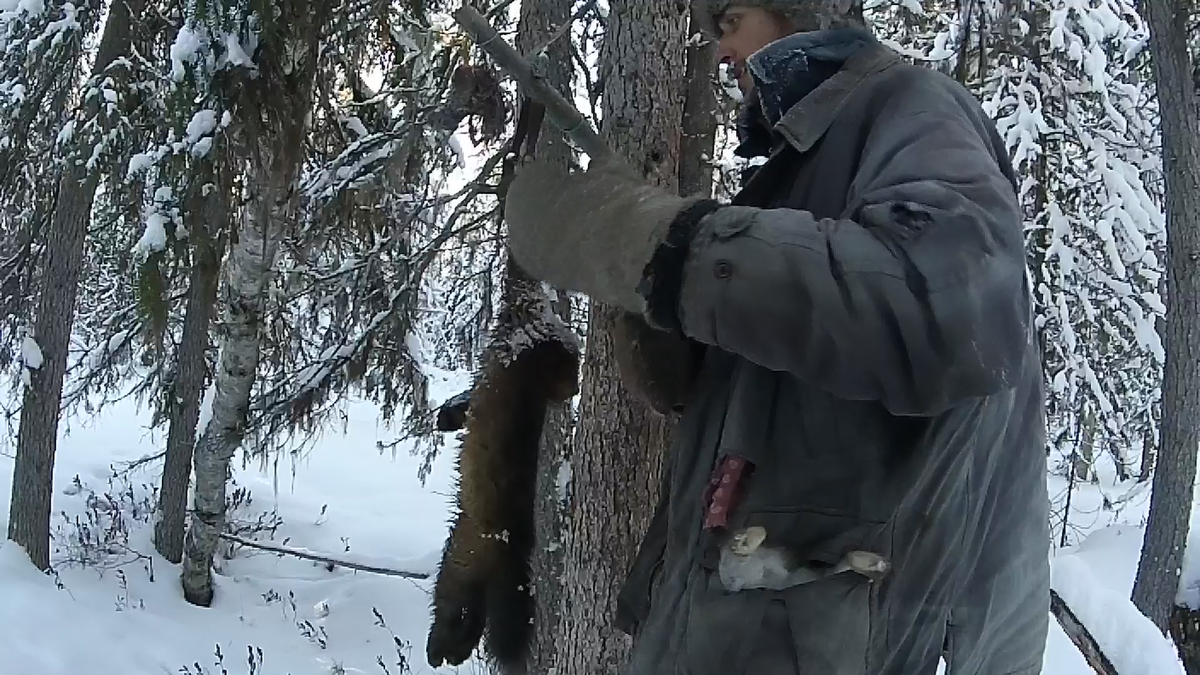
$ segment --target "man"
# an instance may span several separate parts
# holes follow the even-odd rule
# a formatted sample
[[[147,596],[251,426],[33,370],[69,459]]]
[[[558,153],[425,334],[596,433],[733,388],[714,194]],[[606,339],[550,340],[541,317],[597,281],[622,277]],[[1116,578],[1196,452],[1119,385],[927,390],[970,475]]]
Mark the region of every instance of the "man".
[[[748,2],[712,6],[722,60],[731,65],[745,95],[740,154],[769,156],[730,204],[672,195],[611,164],[568,175],[531,165],[514,181],[506,203],[512,256],[533,276],[627,312],[619,330],[623,373],[660,409],[682,413],[660,505],[621,596],[618,618],[635,641],[626,675],[933,675],[943,654],[949,675],[1039,675],[1048,625],[1049,544],[1042,379],[1033,328],[1014,175],[994,127],[966,90],[939,73],[903,62],[861,27],[860,11],[834,0]]]

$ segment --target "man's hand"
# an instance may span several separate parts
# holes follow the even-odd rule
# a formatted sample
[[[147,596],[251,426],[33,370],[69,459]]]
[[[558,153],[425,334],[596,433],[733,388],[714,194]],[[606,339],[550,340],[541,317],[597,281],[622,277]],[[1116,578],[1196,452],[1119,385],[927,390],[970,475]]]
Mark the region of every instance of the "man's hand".
[[[612,163],[595,163],[585,172],[568,173],[552,165],[536,162],[522,168],[511,184],[506,198],[505,217],[508,225],[510,253],[519,266],[535,278],[565,290],[583,293],[597,301],[643,315],[647,313],[650,280],[643,286],[643,281],[654,275],[648,266],[666,240],[672,225],[683,211],[701,199],[684,199],[644,181],[623,166]]]

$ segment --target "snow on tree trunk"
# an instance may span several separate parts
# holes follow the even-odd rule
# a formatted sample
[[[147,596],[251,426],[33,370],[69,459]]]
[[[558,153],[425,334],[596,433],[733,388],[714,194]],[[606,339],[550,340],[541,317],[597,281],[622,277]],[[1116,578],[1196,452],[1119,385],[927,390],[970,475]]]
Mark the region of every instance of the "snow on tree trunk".
[[[260,321],[263,315],[271,267],[283,233],[296,220],[299,201],[298,182],[302,166],[307,119],[310,115],[321,15],[318,4],[301,1],[284,3],[264,34],[273,33],[261,46],[257,77],[239,84],[241,114],[236,122],[248,156],[248,167],[244,189],[249,193],[242,208],[236,241],[231,245],[222,300],[222,326],[212,414],[196,446],[193,460],[195,476],[194,505],[185,542],[181,577],[186,601],[208,607],[213,600],[211,565],[225,521],[226,481],[231,459],[242,442],[260,355]]]
[[[564,564],[564,612],[559,633],[558,672],[573,675],[615,672],[626,659],[630,640],[613,626],[616,597],[656,505],[663,462],[670,435],[669,422],[632,394],[618,378],[610,332],[616,316],[612,309],[592,304],[589,317],[587,354],[584,365],[580,417],[570,455],[571,479],[571,511]],[[649,180],[671,188],[676,184],[685,86],[685,33],[688,23],[688,3],[665,3],[658,0],[612,0],[601,59],[604,84],[602,134],[608,146],[643,170]]]
[[[46,570],[50,565],[49,529],[54,464],[62,393],[86,236],[100,173],[84,161],[92,151],[88,147],[85,152],[70,155],[62,174],[57,198],[46,236],[45,258],[33,337],[43,357],[42,365],[30,373],[29,386],[25,389],[20,421],[10,504],[8,538],[24,548],[32,561],[39,569]],[[129,0],[112,5],[96,55],[92,73],[101,74],[120,56],[129,49],[131,31],[131,16],[139,15],[145,6],[145,0]],[[86,100],[86,114],[93,114],[99,105],[99,97],[91,97]]]
[[[230,255],[223,321],[220,357],[215,378],[216,391],[212,406],[212,415],[201,435],[194,454],[195,487],[194,508],[186,538],[182,580],[186,599],[194,605],[209,606],[212,600],[211,565],[225,518],[225,490],[230,461],[241,443],[260,352],[259,320],[263,312],[264,288],[284,224],[291,215],[286,196],[268,187],[273,182],[267,171],[259,170],[252,173],[250,183],[262,190],[245,206],[237,242]]]
[[[207,372],[206,352],[209,346],[213,307],[216,303],[221,254],[210,235],[219,230],[227,216],[227,197],[233,184],[225,180],[221,187],[205,195],[204,187],[213,175],[210,168],[194,180],[184,214],[185,222],[193,248],[185,317],[177,355],[176,376],[171,388],[169,408],[169,427],[154,535],[154,544],[159,553],[170,562],[178,564],[182,560],[186,513],[186,505],[192,470],[192,458],[200,412],[201,395],[205,388]],[[228,171],[221,171],[222,177],[228,177]]]
[[[1167,221],[1168,270],[1167,275],[1166,361],[1164,366],[1161,445],[1158,451],[1145,538],[1132,596],[1134,604],[1165,632],[1177,594],[1193,496],[1197,454],[1200,449],[1200,358],[1200,247],[1200,120],[1192,82],[1188,43],[1189,4],[1181,0],[1147,0],[1141,5],[1150,29],[1150,51],[1160,108]]]

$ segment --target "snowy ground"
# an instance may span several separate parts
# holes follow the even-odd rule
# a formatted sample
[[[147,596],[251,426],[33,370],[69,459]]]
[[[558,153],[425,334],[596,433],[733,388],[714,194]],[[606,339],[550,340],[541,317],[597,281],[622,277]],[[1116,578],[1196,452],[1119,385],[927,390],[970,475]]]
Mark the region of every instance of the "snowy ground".
[[[178,587],[178,568],[153,553],[150,524],[133,516],[133,504],[150,501],[150,486],[157,484],[161,463],[133,471],[128,482],[132,491],[120,498],[131,549],[150,557],[104,571],[61,563],[71,552],[55,541],[59,580],[38,574],[15,545],[0,543],[0,646],[5,672],[45,675],[143,675],[187,672],[222,673],[215,652],[219,646],[228,674],[299,675],[338,673],[384,673],[377,659],[394,675],[404,672],[396,666],[402,655],[413,673],[434,673],[424,662],[424,636],[428,615],[430,583],[339,569],[333,572],[307,561],[243,549],[216,576],[216,600],[209,610],[186,605]],[[453,476],[453,454],[441,455],[424,487],[417,477],[419,461],[402,450],[380,454],[375,441],[394,439],[394,432],[377,428],[375,411],[369,404],[352,405],[346,432],[328,433],[292,472],[288,459],[281,460],[277,473],[236,464],[236,487],[248,489],[253,501],[238,509],[237,518],[251,522],[273,510],[282,522],[273,540],[297,547],[366,559],[389,567],[434,572],[446,531]],[[65,535],[78,533],[74,517],[105,510],[88,504],[124,486],[109,484],[114,468],[162,448],[162,434],[147,432],[147,419],[131,401],[106,410],[95,421],[75,422],[58,447],[53,527]],[[5,527],[12,468],[12,457],[0,455],[0,527]],[[447,381],[438,387],[452,394],[462,382]],[[398,657],[392,632],[405,644]]]
[[[401,659],[413,673],[434,673],[423,661],[430,583],[349,571],[244,549],[222,565],[214,607],[200,610],[183,602],[178,586],[178,568],[153,554],[148,523],[137,505],[150,503],[160,464],[148,465],[111,484],[113,468],[158,450],[163,438],[146,430],[146,418],[131,401],[108,409],[93,421],[74,421],[60,443],[54,494],[57,579],[38,574],[14,545],[0,543],[0,649],[7,672],[46,675],[146,675],[164,673],[259,675],[352,673],[401,674]],[[253,498],[235,516],[248,522],[272,511],[282,521],[273,540],[298,547],[367,559],[392,567],[433,572],[445,536],[453,475],[453,451],[442,453],[424,487],[417,478],[418,460],[403,452],[379,454],[374,442],[392,438],[391,431],[378,428],[373,407],[360,403],[351,407],[346,433],[329,432],[295,469],[284,459],[275,472],[238,467],[234,481]],[[1088,486],[1075,494],[1072,521],[1094,534],[1055,556],[1055,586],[1105,645],[1123,675],[1181,675],[1172,647],[1127,602],[1140,544],[1145,495],[1134,497],[1118,515],[1101,508],[1100,490]],[[113,523],[107,505],[116,500],[128,531],[128,564],[101,570],[66,563],[82,549],[70,539],[88,531],[91,540],[121,541],[106,529]],[[1091,670],[1053,620],[1043,675],[1091,675]],[[0,456],[0,495],[6,508],[12,469],[11,456]],[[463,379],[448,378],[436,384],[438,399],[461,390]],[[477,664],[467,664],[457,672],[482,672]],[[1051,478],[1052,492],[1064,487]]]

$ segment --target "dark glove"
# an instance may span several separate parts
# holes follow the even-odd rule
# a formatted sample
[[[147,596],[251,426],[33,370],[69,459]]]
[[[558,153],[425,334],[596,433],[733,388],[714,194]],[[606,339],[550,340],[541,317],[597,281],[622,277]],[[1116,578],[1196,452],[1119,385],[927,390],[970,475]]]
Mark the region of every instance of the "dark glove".
[[[596,301],[645,316],[649,315],[648,299],[660,284],[677,289],[667,296],[677,297],[686,251],[695,222],[717,206],[715,202],[698,198],[682,198],[645,181],[623,166],[612,162],[594,163],[587,171],[568,173],[552,165],[535,162],[522,168],[511,184],[506,197],[505,216],[509,230],[509,251],[516,263],[531,276],[563,290],[583,293]]]

